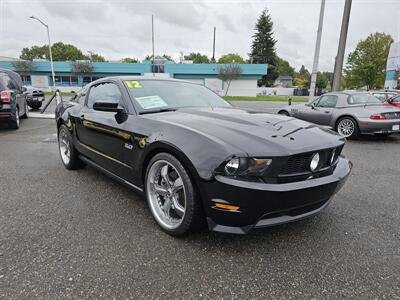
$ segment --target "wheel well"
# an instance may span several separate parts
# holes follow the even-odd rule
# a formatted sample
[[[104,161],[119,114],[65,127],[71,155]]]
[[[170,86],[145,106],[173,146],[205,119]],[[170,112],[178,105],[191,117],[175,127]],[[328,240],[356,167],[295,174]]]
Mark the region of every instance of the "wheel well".
[[[357,125],[357,127],[359,126],[357,121],[353,116],[349,115],[345,115],[341,116],[336,120],[334,129],[337,130],[337,126],[340,120],[342,120],[344,118],[350,118],[354,120],[356,125]]]
[[[151,159],[156,155],[160,153],[167,153],[172,155],[178,159],[187,170],[195,186],[197,187],[197,182],[198,176],[197,172],[192,164],[189,160],[184,154],[180,153],[179,152],[179,151],[167,146],[163,147],[164,146],[159,146],[149,151],[144,158],[141,170],[141,177],[144,185],[145,176],[148,165]]]
[[[289,115],[289,112],[283,109],[284,110],[280,110],[279,109],[278,114],[282,114]]]

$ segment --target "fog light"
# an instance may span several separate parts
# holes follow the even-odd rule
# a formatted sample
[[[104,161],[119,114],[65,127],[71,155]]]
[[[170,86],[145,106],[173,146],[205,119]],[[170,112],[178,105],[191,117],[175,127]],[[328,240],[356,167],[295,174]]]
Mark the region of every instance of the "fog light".
[[[312,158],[311,161],[310,165],[310,169],[311,171],[315,171],[317,168],[318,167],[320,158],[319,153],[315,153]]]

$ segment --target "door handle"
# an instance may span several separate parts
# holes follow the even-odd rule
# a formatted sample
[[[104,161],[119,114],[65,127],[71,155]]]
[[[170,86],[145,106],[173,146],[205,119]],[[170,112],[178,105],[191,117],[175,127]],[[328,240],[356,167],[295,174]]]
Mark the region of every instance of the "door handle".
[[[324,113],[328,113],[327,114],[331,112],[329,111],[324,111]]]

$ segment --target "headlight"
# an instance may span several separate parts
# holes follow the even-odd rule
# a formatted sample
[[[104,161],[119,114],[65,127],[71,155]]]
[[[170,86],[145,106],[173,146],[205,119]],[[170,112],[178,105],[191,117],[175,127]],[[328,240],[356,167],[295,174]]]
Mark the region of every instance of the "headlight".
[[[238,171],[240,164],[240,159],[238,158],[232,158],[225,166],[225,173],[229,175],[233,175]]]
[[[271,163],[272,159],[247,158],[246,158],[233,158],[225,164],[224,170],[226,175],[262,175],[267,168]]]

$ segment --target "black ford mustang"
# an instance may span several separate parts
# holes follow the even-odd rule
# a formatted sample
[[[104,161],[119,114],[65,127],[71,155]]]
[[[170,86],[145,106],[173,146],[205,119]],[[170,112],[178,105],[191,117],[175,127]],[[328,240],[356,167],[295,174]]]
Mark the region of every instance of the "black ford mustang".
[[[342,186],[351,170],[351,163],[340,155],[344,144],[344,139],[329,131],[293,118],[235,108],[204,86],[179,80],[142,77],[111,77],[98,80],[87,86],[71,100],[62,102],[56,107],[56,116],[60,154],[63,163],[67,169],[75,169],[87,164],[91,165],[119,181],[146,195],[152,215],[163,230],[172,235],[181,235],[206,223],[211,230],[233,233],[246,233],[253,228],[269,226],[294,221],[316,214],[327,206],[331,198]]]

